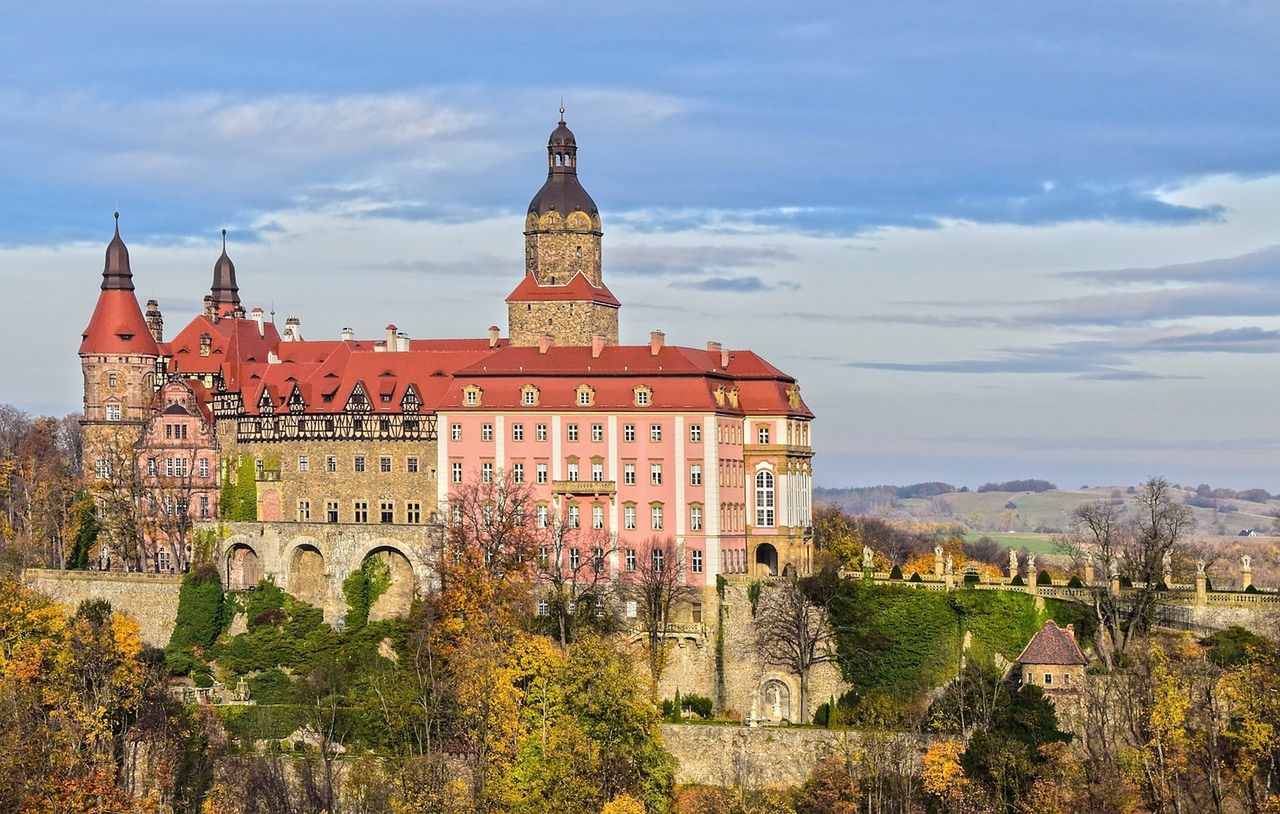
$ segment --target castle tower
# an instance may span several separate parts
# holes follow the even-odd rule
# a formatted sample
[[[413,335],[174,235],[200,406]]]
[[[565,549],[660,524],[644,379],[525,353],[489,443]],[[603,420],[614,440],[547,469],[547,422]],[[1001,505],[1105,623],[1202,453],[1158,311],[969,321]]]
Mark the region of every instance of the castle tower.
[[[508,298],[510,343],[514,346],[536,346],[545,334],[557,345],[589,345],[597,334],[608,344],[618,343],[618,312],[620,304],[603,283],[601,256],[601,222],[597,207],[577,178],[577,141],[563,119],[563,107],[560,121],[548,140],[548,179],[531,200],[525,221],[526,263],[525,277]]]
[[[223,315],[236,311],[240,305],[235,267],[227,253],[226,246],[227,229],[222,229],[222,252],[214,266],[211,290],[212,300],[218,314]]]
[[[113,460],[122,457],[135,440],[151,409],[159,350],[150,325],[144,317],[135,295],[128,251],[119,233],[119,213],[115,213],[115,233],[107,248],[100,295],[89,323],[83,332],[79,352],[84,380],[84,438],[85,471],[108,475],[119,465]]]

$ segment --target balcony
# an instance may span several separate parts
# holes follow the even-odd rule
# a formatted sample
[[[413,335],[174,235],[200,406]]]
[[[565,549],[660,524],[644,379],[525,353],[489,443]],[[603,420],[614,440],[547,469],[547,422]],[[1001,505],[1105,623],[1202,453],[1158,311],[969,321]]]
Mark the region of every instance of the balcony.
[[[552,482],[552,493],[556,495],[587,496],[612,496],[616,494],[616,481],[589,481],[557,480]]]

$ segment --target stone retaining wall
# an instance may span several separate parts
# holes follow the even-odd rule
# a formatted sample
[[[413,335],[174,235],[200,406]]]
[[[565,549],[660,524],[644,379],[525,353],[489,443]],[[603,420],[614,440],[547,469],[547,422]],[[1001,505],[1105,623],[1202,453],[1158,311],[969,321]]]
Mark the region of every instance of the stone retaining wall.
[[[142,639],[147,643],[160,648],[166,646],[175,626],[181,577],[172,575],[26,569],[22,581],[29,587],[52,598],[73,613],[82,601],[89,599],[103,599],[111,603],[113,609],[124,612],[139,622]]]

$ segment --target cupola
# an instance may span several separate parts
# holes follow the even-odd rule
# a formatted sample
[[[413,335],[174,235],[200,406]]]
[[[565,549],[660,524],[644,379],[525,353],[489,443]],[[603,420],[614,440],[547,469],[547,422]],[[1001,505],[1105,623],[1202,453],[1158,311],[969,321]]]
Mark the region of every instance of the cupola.
[[[554,210],[563,218],[578,210],[592,216],[593,222],[598,213],[597,206],[578,180],[576,158],[577,149],[575,136],[564,121],[564,108],[561,107],[558,125],[548,139],[548,179],[530,202],[528,212],[540,216]]]
[[[222,253],[215,263],[213,272],[213,281],[211,292],[214,303],[218,306],[220,311],[225,311],[240,304],[235,267],[227,253],[226,244],[227,229],[222,229]]]
[[[107,246],[101,290],[134,290],[128,250],[120,235],[119,224],[120,212],[114,212],[115,227],[114,236]]]

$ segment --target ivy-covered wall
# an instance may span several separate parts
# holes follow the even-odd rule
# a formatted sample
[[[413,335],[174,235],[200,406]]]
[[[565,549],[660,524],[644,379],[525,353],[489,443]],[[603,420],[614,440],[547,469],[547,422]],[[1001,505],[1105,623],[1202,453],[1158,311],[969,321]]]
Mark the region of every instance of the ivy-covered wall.
[[[256,473],[254,460],[248,456],[238,456],[224,462],[226,474],[223,481],[219,503],[219,509],[222,519],[230,521],[257,521]]]

